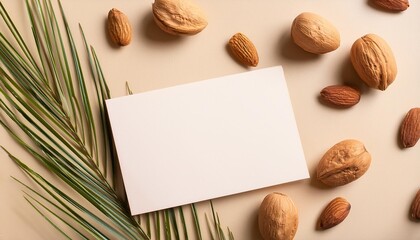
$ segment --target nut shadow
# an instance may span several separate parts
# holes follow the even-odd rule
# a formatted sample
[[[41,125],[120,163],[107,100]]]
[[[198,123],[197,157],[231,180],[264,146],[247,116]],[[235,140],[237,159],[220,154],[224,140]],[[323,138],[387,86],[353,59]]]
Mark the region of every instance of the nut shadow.
[[[153,17],[153,13],[150,11],[145,15],[143,19],[141,19],[141,24],[139,24],[140,28],[140,32],[144,35],[146,39],[152,41],[150,42],[167,43],[176,43],[182,41],[183,38],[180,36],[172,35],[168,33],[165,32],[158,27],[154,21]]]
[[[262,239],[262,237],[259,231],[258,214],[259,209],[258,207],[254,209],[252,216],[253,216],[252,218],[254,219],[251,230],[250,230],[251,232],[250,233],[252,237],[251,239],[260,240]]]
[[[331,187],[324,184],[318,180],[317,179],[317,164],[312,170],[310,176],[311,174],[310,183],[309,181],[310,186],[311,186],[318,189],[325,190],[330,190],[334,188],[335,187]]]
[[[302,49],[297,45],[294,43],[290,33],[290,29],[282,33],[279,39],[278,48],[278,52],[280,53],[280,57],[295,61],[313,61],[318,59],[321,57],[320,55],[307,52]]]
[[[369,88],[359,76],[355,70],[351,62],[350,57],[351,56],[346,56],[348,57],[344,58],[342,63],[338,70],[337,76],[340,80],[339,84],[346,85],[357,89],[360,90],[361,95],[368,94],[372,93],[372,88]]]

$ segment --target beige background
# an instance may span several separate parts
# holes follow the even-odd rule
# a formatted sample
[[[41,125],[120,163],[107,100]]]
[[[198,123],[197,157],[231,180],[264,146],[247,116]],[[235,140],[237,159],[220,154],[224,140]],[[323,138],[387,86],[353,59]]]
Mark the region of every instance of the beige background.
[[[300,212],[300,222],[296,239],[379,239],[383,240],[420,239],[420,225],[409,220],[408,213],[411,202],[419,187],[420,179],[420,146],[403,150],[399,148],[397,138],[401,120],[410,108],[420,106],[420,66],[418,60],[420,56],[420,4],[412,0],[412,6],[404,13],[389,13],[374,8],[365,0],[342,1],[322,0],[287,0],[277,1],[239,0],[197,1],[208,15],[209,25],[203,32],[193,37],[177,38],[164,34],[153,23],[151,13],[152,0],[61,0],[75,34],[78,30],[77,23],[81,23],[90,42],[96,49],[114,97],[125,95],[125,82],[128,81],[133,91],[138,92],[251,70],[243,67],[231,58],[226,49],[226,42],[235,32],[243,32],[253,41],[259,51],[260,61],[258,68],[283,65],[308,166],[311,174],[325,151],[339,141],[349,138],[359,139],[364,142],[373,159],[370,169],[362,178],[346,186],[326,190],[311,179],[214,200],[215,205],[223,224],[230,227],[237,240],[260,239],[256,225],[256,215],[260,202],[266,194],[275,191],[283,192],[293,198]],[[0,183],[0,240],[29,239],[58,239],[60,235],[32,210],[22,196],[21,188],[10,176],[24,179],[21,173],[5,154],[1,152]],[[356,39],[367,33],[376,33],[386,40],[394,51],[399,70],[396,81],[384,92],[365,88],[356,75],[349,61],[350,47]],[[290,37],[290,26],[295,16],[304,11],[311,11],[319,14],[330,20],[340,31],[342,40],[340,48],[333,52],[322,56],[317,56],[304,52],[292,43]],[[334,109],[321,104],[318,100],[319,91],[326,85],[350,82],[363,88],[361,103],[350,109]],[[132,44],[123,48],[112,47],[106,37],[104,30],[107,13],[114,6],[129,15],[134,30]],[[346,221],[334,228],[323,232],[315,231],[315,223],[323,207],[336,196],[346,197],[353,206]],[[23,0],[2,0],[26,37],[30,37],[30,33]],[[20,151],[2,129],[0,143],[16,153]],[[25,158],[25,153],[20,153],[21,158]],[[81,41],[76,33],[76,40]]]

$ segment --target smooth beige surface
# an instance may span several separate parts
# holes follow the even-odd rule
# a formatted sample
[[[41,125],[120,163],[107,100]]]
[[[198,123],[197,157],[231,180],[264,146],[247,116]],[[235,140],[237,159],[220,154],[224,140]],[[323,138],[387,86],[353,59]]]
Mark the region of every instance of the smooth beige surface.
[[[233,230],[236,240],[260,240],[257,227],[257,211],[260,203],[265,195],[274,191],[285,193],[293,199],[299,209],[300,221],[296,239],[349,239],[413,240],[420,239],[420,225],[409,220],[408,213],[411,202],[420,185],[420,145],[403,150],[398,147],[398,129],[405,114],[411,107],[420,107],[420,26],[420,3],[413,0],[409,9],[402,13],[389,13],[374,8],[365,0],[342,1],[320,0],[291,0],[273,1],[244,0],[214,1],[196,0],[208,15],[209,26],[196,36],[181,38],[169,36],[158,29],[152,20],[151,9],[152,1],[132,0],[61,0],[74,32],[78,31],[78,22],[82,25],[89,41],[95,47],[100,59],[113,96],[126,95],[124,82],[128,81],[134,93],[251,70],[243,67],[233,60],[226,49],[227,40],[237,32],[243,32],[253,41],[259,52],[260,61],[258,68],[280,65],[284,67],[286,77],[308,166],[312,176],[319,160],[327,149],[343,139],[354,138],[364,142],[373,159],[369,170],[362,178],[348,185],[331,189],[324,188],[313,180],[301,181],[215,200],[214,203],[223,224]],[[20,187],[10,176],[26,179],[4,153],[0,153],[2,165],[0,169],[0,240],[29,239],[61,239],[59,233],[48,225],[25,201]],[[349,59],[350,47],[356,39],[367,33],[374,33],[383,37],[393,49],[399,70],[396,81],[384,92],[366,88],[354,72]],[[304,11],[312,11],[330,20],[341,32],[341,46],[335,51],[322,56],[316,56],[302,51],[290,40],[290,26],[295,16]],[[362,87],[363,95],[359,104],[349,109],[334,109],[321,104],[318,99],[320,91],[324,86],[349,82]],[[111,46],[105,35],[105,20],[108,12],[114,6],[127,14],[133,26],[133,40],[129,46],[120,49]],[[337,196],[345,197],[352,205],[351,212],[345,221],[336,227],[323,232],[316,231],[315,226],[318,216],[327,203]],[[31,37],[23,0],[2,0],[26,37]],[[0,143],[12,151],[20,152],[2,129]],[[19,153],[22,158],[28,155]],[[76,40],[81,41],[76,33]]]

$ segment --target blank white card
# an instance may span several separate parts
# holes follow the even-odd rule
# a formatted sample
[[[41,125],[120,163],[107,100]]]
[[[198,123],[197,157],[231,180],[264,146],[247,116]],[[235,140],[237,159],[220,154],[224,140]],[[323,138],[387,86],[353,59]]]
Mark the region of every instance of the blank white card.
[[[109,100],[106,103],[127,196],[132,215],[154,211],[257,189],[306,178],[309,176],[282,68],[278,66],[176,86]]]

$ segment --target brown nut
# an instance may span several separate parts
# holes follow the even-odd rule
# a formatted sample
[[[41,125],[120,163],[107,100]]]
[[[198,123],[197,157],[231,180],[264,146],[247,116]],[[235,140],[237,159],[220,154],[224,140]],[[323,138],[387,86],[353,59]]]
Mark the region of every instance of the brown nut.
[[[196,4],[189,0],[155,0],[152,6],[153,16],[156,24],[164,31],[170,34],[175,35],[194,35],[202,31],[207,25],[207,20],[203,11]]]
[[[228,45],[233,55],[238,61],[247,66],[257,67],[259,61],[259,57],[255,46],[248,37],[241,33],[237,33],[231,37],[228,43]]]
[[[363,143],[356,140],[349,139],[337,143],[326,152],[318,164],[316,171],[317,177],[318,180],[328,186],[334,187],[347,184],[361,177],[369,168],[371,161],[371,155],[367,151]]]
[[[347,217],[349,213],[351,208],[351,204],[345,199],[341,197],[338,197],[334,199],[325,207],[318,220],[317,225],[317,229],[322,230],[328,229],[333,227],[337,225],[343,221]]]
[[[258,218],[259,229],[262,236],[264,240],[292,240],[297,232],[298,224],[298,211],[294,203],[291,198],[284,194],[280,193],[271,193],[266,196],[262,202],[259,209]]]
[[[120,46],[124,46],[128,45],[131,41],[132,35],[132,30],[128,17],[123,13],[117,9],[114,8],[109,11],[108,15],[107,26],[108,34],[112,42]]]
[[[415,197],[412,202],[410,210],[410,216],[412,220],[416,221],[420,221],[420,191],[419,189]]]
[[[330,104],[340,107],[350,107],[356,105],[360,100],[361,94],[359,90],[351,87],[350,86],[338,85],[334,85],[326,87],[320,92],[321,99]]]
[[[400,137],[402,145],[405,148],[413,147],[418,141],[420,137],[420,108],[413,108],[409,110],[402,122],[402,124],[400,130]]]
[[[354,42],[351,49],[351,61],[355,70],[363,81],[370,87],[381,90],[385,90],[395,80],[397,73],[397,67],[395,58],[391,49],[384,39],[374,34],[367,34]]]
[[[311,53],[318,54],[322,54],[330,52],[336,50],[340,45],[340,36],[339,32],[334,25],[324,18],[314,13],[305,12],[298,15],[294,20],[292,24],[291,31],[291,35],[294,42],[304,50]]]
[[[407,0],[372,0],[373,3],[382,8],[387,10],[394,11],[405,11],[409,6],[409,1]]]

